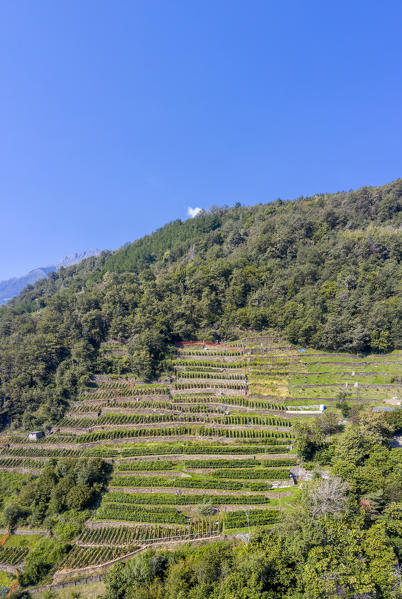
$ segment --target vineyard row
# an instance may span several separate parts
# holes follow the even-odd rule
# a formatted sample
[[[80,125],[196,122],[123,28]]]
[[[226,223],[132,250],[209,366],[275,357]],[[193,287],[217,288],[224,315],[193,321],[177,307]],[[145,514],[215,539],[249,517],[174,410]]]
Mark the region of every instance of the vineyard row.
[[[84,530],[79,539],[79,543],[84,544],[128,545],[134,542],[146,543],[161,540],[167,540],[189,538],[196,538],[207,537],[220,532],[220,526],[214,522],[208,521],[199,521],[182,528],[162,526],[114,527],[107,527],[88,529]]]
[[[182,436],[189,435],[194,436],[219,437],[223,437],[235,439],[254,439],[269,440],[273,438],[284,438],[291,439],[290,433],[280,431],[260,430],[239,430],[210,428],[202,427],[198,428],[188,427],[182,427],[172,428],[139,429],[124,429],[108,431],[99,431],[75,436],[75,441],[79,443],[89,443],[102,440],[127,438],[150,437]]]

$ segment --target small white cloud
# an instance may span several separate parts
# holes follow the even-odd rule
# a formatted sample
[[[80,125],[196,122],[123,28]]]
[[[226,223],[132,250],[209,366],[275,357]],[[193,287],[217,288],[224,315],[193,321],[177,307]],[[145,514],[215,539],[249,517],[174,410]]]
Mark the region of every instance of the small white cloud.
[[[199,207],[191,208],[193,207],[188,207],[187,209],[187,213],[189,217],[193,218],[195,217],[202,212],[202,209]]]

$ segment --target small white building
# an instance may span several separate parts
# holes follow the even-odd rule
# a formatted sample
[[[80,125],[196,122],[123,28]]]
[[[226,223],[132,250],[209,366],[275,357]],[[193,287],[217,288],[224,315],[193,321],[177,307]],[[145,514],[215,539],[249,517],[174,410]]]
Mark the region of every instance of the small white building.
[[[34,441],[32,440],[37,440],[43,436],[44,436],[44,433],[41,431],[32,431],[34,432],[30,432],[28,436],[28,439]]]

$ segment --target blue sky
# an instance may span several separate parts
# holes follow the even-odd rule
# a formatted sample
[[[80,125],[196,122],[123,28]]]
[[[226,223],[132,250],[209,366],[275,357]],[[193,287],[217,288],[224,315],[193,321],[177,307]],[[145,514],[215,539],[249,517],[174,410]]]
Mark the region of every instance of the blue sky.
[[[22,274],[32,268],[52,262],[69,253],[94,247],[114,249],[153,230],[174,218],[187,218],[187,208],[237,203],[248,204],[385,183],[402,176],[402,4],[398,1],[321,1],[151,0],[1,0],[0,5],[0,279]]]

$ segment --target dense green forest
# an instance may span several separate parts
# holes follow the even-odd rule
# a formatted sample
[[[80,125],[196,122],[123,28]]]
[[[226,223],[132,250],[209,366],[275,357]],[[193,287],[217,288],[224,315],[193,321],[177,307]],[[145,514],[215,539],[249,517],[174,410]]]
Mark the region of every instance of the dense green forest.
[[[88,380],[91,372],[113,372],[117,362],[106,359],[99,350],[102,340],[115,339],[128,343],[129,355],[117,364],[118,370],[132,372],[145,381],[158,375],[171,345],[177,340],[195,338],[209,339],[234,338],[241,330],[271,328],[279,329],[293,343],[331,350],[358,352],[386,352],[402,347],[400,272],[402,179],[382,187],[268,203],[252,207],[214,208],[184,222],[178,220],[114,253],[108,252],[77,265],[57,272],[29,287],[0,310],[0,392],[3,423],[28,427],[51,424],[59,418],[66,404]]]

